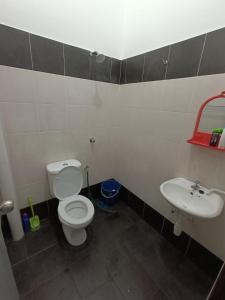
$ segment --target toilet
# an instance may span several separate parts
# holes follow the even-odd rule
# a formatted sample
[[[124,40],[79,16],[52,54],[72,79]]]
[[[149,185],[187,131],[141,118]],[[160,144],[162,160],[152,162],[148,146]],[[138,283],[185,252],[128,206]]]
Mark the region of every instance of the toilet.
[[[94,216],[94,207],[91,201],[86,197],[79,195],[83,185],[83,177],[81,167],[81,162],[74,159],[66,160],[48,164],[46,168],[47,169],[51,195],[56,198],[59,199],[58,214],[59,219],[62,224],[62,227],[66,238],[69,243],[74,246],[78,246],[84,243],[87,237],[86,228],[91,222]]]

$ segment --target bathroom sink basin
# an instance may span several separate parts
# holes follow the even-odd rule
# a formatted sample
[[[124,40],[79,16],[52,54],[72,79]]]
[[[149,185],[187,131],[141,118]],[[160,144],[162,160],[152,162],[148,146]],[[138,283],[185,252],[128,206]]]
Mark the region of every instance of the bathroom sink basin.
[[[193,182],[189,180],[182,178],[175,178],[165,182],[160,185],[160,190],[162,194],[171,205],[188,214],[196,217],[207,218],[213,218],[218,216],[222,211],[224,203],[222,199],[219,195],[215,193],[207,194],[209,190],[201,186],[197,190],[193,190],[192,185],[193,187]]]

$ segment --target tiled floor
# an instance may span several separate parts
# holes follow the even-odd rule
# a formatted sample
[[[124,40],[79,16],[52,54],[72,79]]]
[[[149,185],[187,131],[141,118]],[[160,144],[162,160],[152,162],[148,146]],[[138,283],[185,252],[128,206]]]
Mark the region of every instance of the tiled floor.
[[[126,204],[120,203],[116,206],[119,212],[118,216],[112,217],[98,211],[95,216],[94,221],[88,229],[88,240],[85,246],[75,250],[66,243],[59,223],[56,218],[43,222],[41,230],[35,233],[30,233],[26,235],[25,239],[17,243],[9,242],[8,247],[18,288],[22,299],[37,300],[74,300],[78,299],[91,300],[119,300],[123,299],[136,300],[170,300],[192,300],[205,299],[212,284],[212,280],[208,277],[162,236],[141,219]]]

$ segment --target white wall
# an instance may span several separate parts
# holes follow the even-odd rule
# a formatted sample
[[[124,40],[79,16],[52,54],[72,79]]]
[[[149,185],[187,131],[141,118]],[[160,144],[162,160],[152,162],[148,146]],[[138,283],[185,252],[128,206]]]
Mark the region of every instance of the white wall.
[[[225,8],[225,0],[182,0],[172,0],[168,1],[162,0],[126,0],[125,21],[122,56],[125,58],[149,51],[169,44],[187,39],[191,37],[217,29],[225,26],[224,14]]]
[[[90,168],[90,183],[94,184],[113,177],[114,170],[113,155],[111,144],[111,126],[114,116],[114,104],[118,102],[119,90],[118,85],[44,73],[8,67],[0,66],[0,116],[4,125],[6,137],[9,147],[9,152],[19,200],[19,208],[26,207],[28,195],[32,195],[35,204],[50,198],[46,169],[48,163],[65,159],[76,158],[82,162],[83,167],[88,164]],[[94,145],[89,142],[90,137],[95,137],[96,141]]]
[[[120,103],[117,108],[118,112],[113,128],[116,148],[121,150],[116,152],[115,171],[115,178],[136,195],[167,218],[174,222],[174,216],[171,212],[171,207],[160,193],[160,184],[166,180],[176,177],[182,177],[194,180],[199,179],[203,186],[225,189],[225,153],[188,144],[186,140],[191,138],[198,110],[203,101],[213,95],[217,94],[224,89],[225,74],[214,75],[139,83],[122,85],[120,93]],[[221,258],[225,260],[225,208],[219,217],[212,219],[195,219],[193,223],[187,221],[183,229],[196,240]]]
[[[122,33],[121,31],[123,19],[123,1],[119,0],[108,1],[102,0],[34,0],[30,1],[24,0],[0,0],[0,23],[14,27],[39,35],[54,39],[66,43],[83,48],[98,51],[110,56],[117,58],[121,58],[121,43]]]

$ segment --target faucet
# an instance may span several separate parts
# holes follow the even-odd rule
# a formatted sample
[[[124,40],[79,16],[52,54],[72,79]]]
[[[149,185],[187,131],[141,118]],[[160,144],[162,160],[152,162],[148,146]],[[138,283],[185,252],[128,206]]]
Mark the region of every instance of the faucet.
[[[195,183],[192,185],[191,184],[191,188],[195,191],[199,190],[200,186],[200,182],[201,181],[197,180],[193,182]]]

